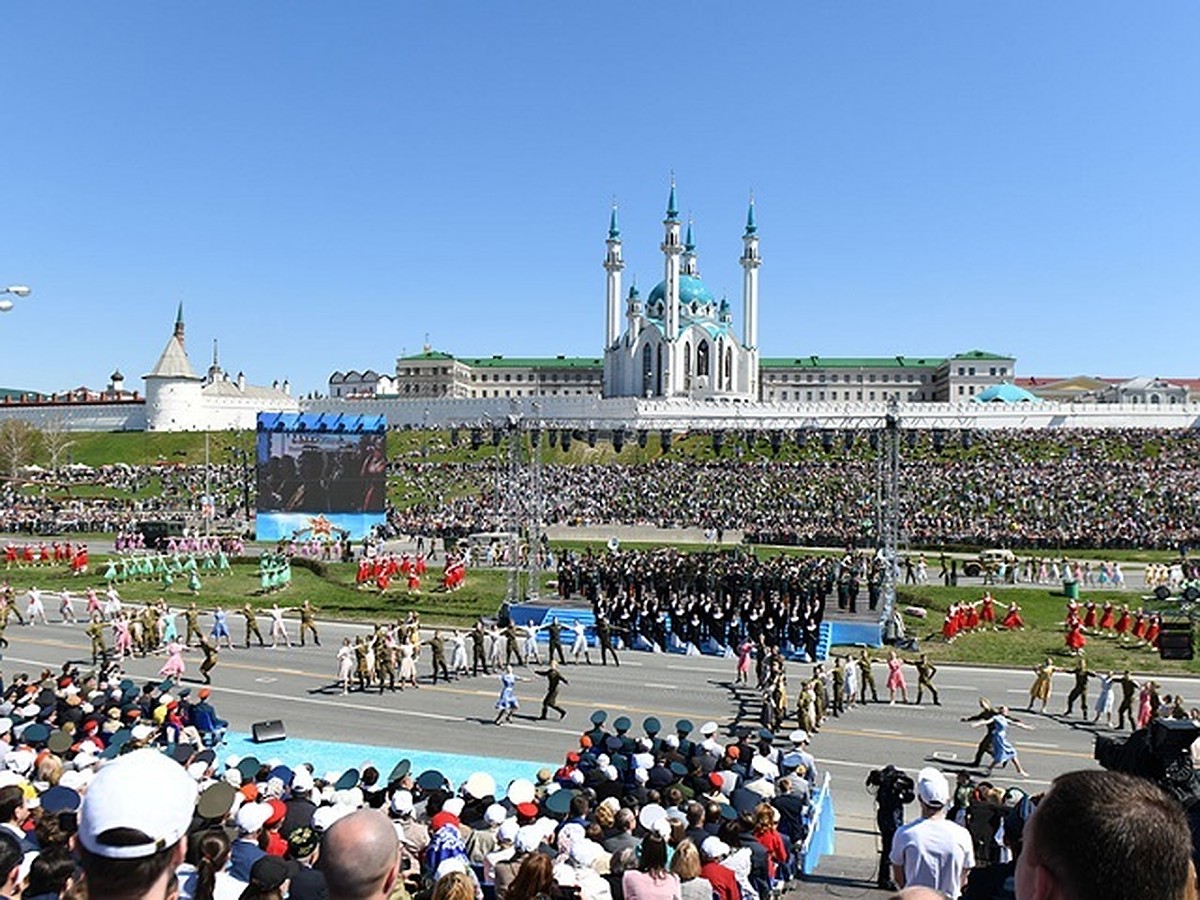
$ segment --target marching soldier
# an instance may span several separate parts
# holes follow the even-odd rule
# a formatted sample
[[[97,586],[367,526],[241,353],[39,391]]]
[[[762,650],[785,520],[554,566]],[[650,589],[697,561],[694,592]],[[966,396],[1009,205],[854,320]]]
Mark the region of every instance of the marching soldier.
[[[256,612],[247,602],[239,612],[245,618],[245,648],[251,647],[251,636],[256,637],[260,647],[265,647],[265,642],[258,625]]]

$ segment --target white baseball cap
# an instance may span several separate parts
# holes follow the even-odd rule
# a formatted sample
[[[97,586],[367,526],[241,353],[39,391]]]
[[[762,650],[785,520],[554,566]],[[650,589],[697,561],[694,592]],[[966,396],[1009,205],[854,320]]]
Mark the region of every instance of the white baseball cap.
[[[917,793],[921,802],[930,807],[943,807],[950,801],[950,789],[946,777],[937,769],[933,767],[925,767],[919,771],[917,779]]]
[[[96,855],[116,859],[131,859],[149,856],[174,845],[185,836],[192,819],[198,791],[196,783],[181,766],[156,750],[141,749],[120,757],[102,768],[89,785],[80,810],[78,837],[85,849]],[[108,831],[121,828],[141,832],[147,840],[136,844],[108,844],[102,838]]]

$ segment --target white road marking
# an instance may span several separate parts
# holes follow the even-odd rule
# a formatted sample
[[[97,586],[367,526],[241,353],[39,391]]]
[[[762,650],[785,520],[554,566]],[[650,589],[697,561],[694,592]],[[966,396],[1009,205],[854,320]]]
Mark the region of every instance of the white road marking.
[[[897,730],[873,728],[863,728],[862,731],[878,734],[892,735],[897,736],[902,736],[904,732]]]
[[[1033,742],[1019,739],[1019,742],[1022,747],[1031,747],[1036,748],[1057,750],[1062,748],[1058,744],[1042,743]]]
[[[659,683],[653,682],[645,682],[643,687],[670,690],[678,689],[679,686],[674,684]]]

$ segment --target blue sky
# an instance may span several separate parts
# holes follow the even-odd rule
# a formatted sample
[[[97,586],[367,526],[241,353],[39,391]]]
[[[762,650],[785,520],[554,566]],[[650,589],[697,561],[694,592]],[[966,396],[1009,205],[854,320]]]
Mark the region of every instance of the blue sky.
[[[670,172],[676,172],[680,209],[694,217],[701,274],[715,294],[728,293],[741,329],[740,238],[749,190],[754,190],[761,243],[760,349],[763,355],[943,355],[976,347],[1018,356],[1018,374],[1200,375],[1192,346],[1200,273],[1200,6],[1190,2],[826,2],[756,4],[280,2],[6,4],[0,12],[3,214],[0,218],[0,283],[28,283],[36,293],[2,319],[2,384],[48,390],[103,383],[116,365],[134,382],[153,365],[183,300],[193,363],[202,369],[218,337],[223,365],[260,383],[287,376],[299,391],[322,390],[333,369],[392,368],[396,356],[430,343],[455,355],[597,355],[604,329],[603,243],[611,198],[618,198],[627,270],[646,291],[662,277],[658,246]]]

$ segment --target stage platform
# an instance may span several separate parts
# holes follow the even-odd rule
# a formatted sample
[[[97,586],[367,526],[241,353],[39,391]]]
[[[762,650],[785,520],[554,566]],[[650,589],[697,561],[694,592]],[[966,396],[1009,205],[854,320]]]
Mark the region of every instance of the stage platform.
[[[590,646],[596,647],[595,618],[589,605],[576,598],[560,603],[558,598],[546,598],[538,601],[510,605],[507,610],[508,617],[519,627],[531,624],[543,628],[555,619],[563,626],[563,646],[570,646],[577,623],[582,623]],[[860,617],[851,618],[840,616],[826,619],[819,628],[816,661],[828,659],[832,646],[861,646],[877,648],[882,646],[882,629],[873,614],[865,614]],[[733,650],[710,641],[699,647],[681,644],[673,635],[668,635],[668,652],[691,655],[732,656]],[[785,656],[795,661],[809,662],[803,648],[784,647]],[[631,649],[655,652],[656,648],[640,637]],[[538,636],[539,642],[548,643],[548,635],[544,629]]]

